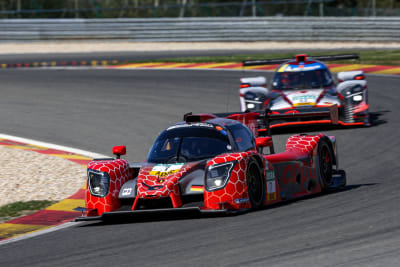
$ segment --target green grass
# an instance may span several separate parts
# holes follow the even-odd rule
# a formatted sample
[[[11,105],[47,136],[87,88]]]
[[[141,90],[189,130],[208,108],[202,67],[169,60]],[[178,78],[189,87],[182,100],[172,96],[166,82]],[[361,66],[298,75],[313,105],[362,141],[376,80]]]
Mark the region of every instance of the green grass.
[[[400,50],[367,50],[355,51],[317,52],[314,51],[310,52],[305,50],[304,53],[310,56],[344,54],[359,53],[360,60],[350,60],[327,62],[325,63],[361,64],[384,65],[400,66]],[[141,61],[134,61],[137,62],[164,62],[185,63],[194,62],[192,63],[209,62],[214,62],[218,63],[229,62],[240,62],[244,60],[266,59],[289,58],[293,58],[297,54],[293,52],[286,52],[282,53],[272,53],[254,54],[226,56],[215,56],[193,57],[183,57],[169,58]]]
[[[55,203],[56,203],[56,201],[38,200],[32,200],[34,201],[22,202],[17,202],[5,205],[0,207],[0,221],[4,221],[10,219],[14,217],[20,217],[18,216],[29,214],[34,212],[45,208]]]

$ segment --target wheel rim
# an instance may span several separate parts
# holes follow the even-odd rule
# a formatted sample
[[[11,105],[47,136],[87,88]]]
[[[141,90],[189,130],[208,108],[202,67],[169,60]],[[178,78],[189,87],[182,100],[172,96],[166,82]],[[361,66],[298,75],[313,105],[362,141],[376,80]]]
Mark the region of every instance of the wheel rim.
[[[331,175],[332,169],[332,160],[330,152],[328,147],[327,146],[323,146],[322,150],[321,148],[320,159],[320,163],[321,175],[322,177],[325,181],[328,186],[330,184],[332,179]]]

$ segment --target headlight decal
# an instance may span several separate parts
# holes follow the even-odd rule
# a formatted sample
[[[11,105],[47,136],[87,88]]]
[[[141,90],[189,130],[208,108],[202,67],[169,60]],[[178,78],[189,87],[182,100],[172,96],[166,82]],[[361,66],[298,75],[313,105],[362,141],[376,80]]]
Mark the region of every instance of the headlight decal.
[[[206,170],[205,179],[206,190],[208,191],[212,191],[223,188],[225,187],[231,175],[233,169],[237,162],[238,161],[229,161],[231,162],[220,163],[222,164],[217,164],[209,166]]]

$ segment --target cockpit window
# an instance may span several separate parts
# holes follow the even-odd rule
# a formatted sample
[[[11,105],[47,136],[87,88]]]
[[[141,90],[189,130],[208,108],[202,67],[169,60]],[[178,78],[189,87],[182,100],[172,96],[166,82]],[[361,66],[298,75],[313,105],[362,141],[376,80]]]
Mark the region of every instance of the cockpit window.
[[[288,72],[277,72],[274,77],[272,85],[274,90],[297,90],[317,88],[322,88],[330,86],[333,84],[333,79],[331,75],[328,70],[324,69],[317,70],[304,71]]]
[[[151,149],[148,158],[148,162],[155,163],[164,163],[187,162],[200,160],[214,157],[222,153],[231,152],[232,148],[227,137],[226,132],[219,131],[213,128],[199,127],[179,127],[178,128],[164,131],[156,140]]]
[[[251,131],[246,127],[240,124],[235,124],[237,125],[229,126],[230,131],[239,151],[246,151],[251,150],[255,148],[255,144],[253,135]]]

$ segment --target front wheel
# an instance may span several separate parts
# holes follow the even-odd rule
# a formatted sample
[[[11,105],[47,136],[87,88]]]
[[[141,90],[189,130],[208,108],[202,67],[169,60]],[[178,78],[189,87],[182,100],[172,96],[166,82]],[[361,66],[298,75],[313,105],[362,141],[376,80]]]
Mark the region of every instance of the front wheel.
[[[247,167],[246,175],[246,179],[248,188],[249,200],[251,204],[252,209],[259,209],[263,206],[265,199],[265,191],[264,180],[258,162],[254,159],[250,159],[250,160]]]

